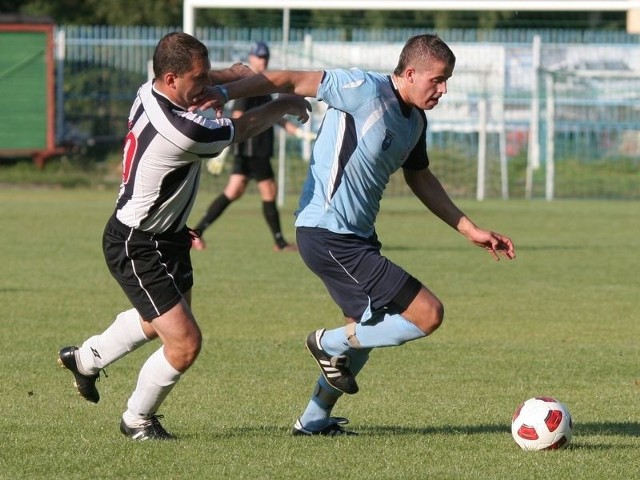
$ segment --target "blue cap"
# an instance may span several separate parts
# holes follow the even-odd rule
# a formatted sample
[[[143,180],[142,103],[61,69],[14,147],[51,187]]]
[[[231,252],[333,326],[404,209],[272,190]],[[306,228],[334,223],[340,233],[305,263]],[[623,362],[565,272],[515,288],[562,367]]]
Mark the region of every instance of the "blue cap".
[[[269,59],[270,55],[269,47],[266,43],[262,41],[258,41],[251,46],[249,53],[249,55],[253,55],[262,58]]]

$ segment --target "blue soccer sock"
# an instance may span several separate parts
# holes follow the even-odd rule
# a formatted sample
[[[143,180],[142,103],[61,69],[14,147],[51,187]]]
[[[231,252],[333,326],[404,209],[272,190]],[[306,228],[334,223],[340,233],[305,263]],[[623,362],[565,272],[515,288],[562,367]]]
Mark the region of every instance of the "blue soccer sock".
[[[347,326],[325,331],[321,341],[323,349],[330,355],[348,355],[350,359],[350,369],[355,378],[365,364],[373,347],[381,347],[396,346],[425,336],[424,332],[399,314],[379,314],[365,323],[351,324]],[[340,397],[342,393],[329,385],[325,378],[321,375],[318,380],[311,399],[300,420],[304,427],[311,430],[319,430],[325,427],[335,404]]]
[[[359,323],[355,325],[354,338],[350,337],[350,344],[362,348],[368,348],[398,346],[403,344],[409,341],[424,337],[426,334],[414,324],[399,314],[384,314],[380,321],[376,322],[377,318],[373,318],[369,321],[364,323]]]
[[[425,333],[412,323],[399,314],[378,314],[364,323],[351,324],[347,326],[325,331],[321,341],[323,349],[331,356],[344,354],[353,347],[360,348],[370,348],[396,346],[401,345],[409,341],[424,337]]]
[[[300,421],[305,428],[312,430],[320,430],[327,425],[327,419],[331,416],[331,412],[336,402],[344,394],[329,385],[324,376],[320,375],[313,392],[310,402],[301,416]],[[355,377],[361,370],[368,360],[371,349],[351,349],[348,353],[350,360],[350,369]]]
[[[346,327],[341,327],[330,330],[326,330],[323,335],[321,341],[322,348],[331,356],[342,355],[351,347],[347,338]]]

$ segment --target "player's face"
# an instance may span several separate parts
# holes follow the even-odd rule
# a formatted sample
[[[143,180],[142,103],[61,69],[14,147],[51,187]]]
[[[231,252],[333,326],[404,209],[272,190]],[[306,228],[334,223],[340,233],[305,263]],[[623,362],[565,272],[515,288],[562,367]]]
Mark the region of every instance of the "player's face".
[[[204,92],[205,87],[210,85],[209,75],[210,63],[208,59],[196,59],[193,64],[192,69],[186,73],[175,77],[175,90],[176,100],[180,106],[187,108],[191,103],[192,99]]]
[[[269,60],[268,58],[260,57],[251,54],[248,58],[250,67],[253,72],[258,73],[262,73],[267,69]]]
[[[425,110],[431,110],[437,105],[440,98],[447,93],[447,82],[453,72],[453,68],[445,63],[440,61],[436,61],[415,68],[411,74],[411,80],[410,99],[412,104],[418,108]]]

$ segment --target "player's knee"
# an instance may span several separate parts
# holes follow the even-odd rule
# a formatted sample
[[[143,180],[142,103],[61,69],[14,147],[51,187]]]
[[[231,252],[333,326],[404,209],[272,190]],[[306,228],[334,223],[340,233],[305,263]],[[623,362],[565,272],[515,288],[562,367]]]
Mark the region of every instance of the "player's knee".
[[[201,333],[198,331],[196,332],[177,344],[165,344],[165,354],[170,363],[178,370],[182,372],[186,371],[196,360],[200,352],[202,344],[202,338]]]
[[[177,369],[183,372],[185,371],[193,365],[199,354],[201,348],[191,348],[182,350],[179,354],[179,366]]]
[[[233,202],[237,200],[243,196],[244,190],[240,190],[227,194],[225,191],[225,194],[230,202]]]
[[[443,321],[444,315],[444,307],[441,301],[427,289],[424,286],[420,291],[407,310],[403,314],[406,318],[419,328],[425,335],[429,335],[439,328]]]
[[[439,328],[443,321],[444,317],[444,306],[437,298],[433,297],[430,300],[422,316],[421,321],[418,326],[427,336]]]
[[[432,331],[434,331],[438,328],[439,328],[442,323],[444,319],[444,306],[438,299],[437,301],[437,305],[435,305],[434,310],[434,319],[432,329]]]
[[[235,201],[242,197],[246,190],[247,185],[245,182],[240,184],[232,186],[234,187],[229,187],[224,190],[224,194],[231,203]]]
[[[194,363],[198,356],[201,350],[202,344],[202,336],[200,330],[193,337],[187,345],[185,349],[184,356],[186,363],[190,366]]]

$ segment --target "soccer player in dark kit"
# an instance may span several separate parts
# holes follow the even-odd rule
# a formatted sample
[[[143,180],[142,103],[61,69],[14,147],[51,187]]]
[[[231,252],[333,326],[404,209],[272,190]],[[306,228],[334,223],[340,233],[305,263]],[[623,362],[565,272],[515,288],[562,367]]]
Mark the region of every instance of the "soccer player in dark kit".
[[[232,172],[223,192],[211,202],[206,212],[194,228],[200,234],[193,238],[193,247],[197,250],[203,250],[207,247],[203,237],[204,231],[213,224],[232,203],[242,197],[251,179],[255,180],[262,202],[263,215],[273,238],[273,249],[277,252],[297,251],[295,245],[287,242],[282,231],[279,212],[276,204],[277,186],[271,162],[274,146],[274,128],[269,128],[260,134],[233,146],[234,161]],[[270,56],[270,51],[266,43],[260,41],[253,44],[249,50],[248,65],[254,73],[261,73],[267,69]],[[241,98],[233,103],[231,118],[239,118],[246,112],[271,100],[271,94]],[[277,123],[289,133],[301,135],[301,129],[292,123],[283,119]]]
[[[80,347],[68,346],[59,351],[58,362],[73,374],[79,395],[96,404],[100,397],[95,385],[101,370],[147,342],[159,337],[162,344],[146,361],[139,373],[137,383],[120,421],[120,430],[126,436],[136,440],[168,440],[176,438],[164,429],[159,420],[158,409],[182,375],[195,361],[200,351],[202,335],[190,306],[193,275],[190,254],[192,235],[186,224],[196,196],[203,158],[211,158],[231,143],[243,141],[268,128],[288,113],[306,122],[310,104],[301,97],[290,95],[282,96],[237,119],[209,119],[189,109],[194,98],[212,84],[253,74],[244,66],[212,73],[206,46],[190,35],[174,32],[160,39],[153,56],[154,79],[140,86],[129,115],[129,128],[124,147],[122,181],[114,212],[104,229],[103,248],[106,263],[133,307],[121,313],[105,331],[89,338]]]

